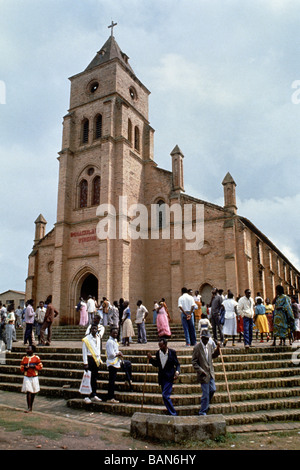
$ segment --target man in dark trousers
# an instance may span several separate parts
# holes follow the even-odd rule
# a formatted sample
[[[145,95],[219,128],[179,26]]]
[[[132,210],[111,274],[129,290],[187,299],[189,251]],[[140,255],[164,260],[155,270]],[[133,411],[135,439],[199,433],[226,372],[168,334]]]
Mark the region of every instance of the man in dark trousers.
[[[52,297],[51,295],[47,298],[46,302],[47,308],[42,326],[40,332],[40,344],[38,345],[42,346],[45,345],[50,346],[51,342],[52,334],[52,325],[55,317],[59,315],[59,313],[54,307],[52,303]],[[46,328],[48,332],[47,336],[47,340],[45,343],[45,332]]]
[[[194,348],[192,358],[192,363],[194,368],[197,373],[198,382],[200,382],[202,389],[201,407],[198,415],[206,415],[208,411],[210,403],[216,390],[214,368],[212,359],[218,357],[220,353],[220,347],[219,343],[215,344],[210,338],[209,333],[205,330],[203,330],[199,343]]]
[[[177,416],[177,413],[174,407],[170,397],[172,392],[173,383],[178,377],[180,373],[180,366],[175,350],[168,348],[168,343],[165,338],[161,338],[158,344],[160,349],[156,352],[156,356],[154,359],[149,351],[147,355],[150,363],[154,366],[159,368],[158,375],[158,382],[161,387],[163,400],[169,415]]]
[[[211,301],[209,306],[211,309],[211,322],[213,333],[213,337],[215,342],[217,342],[218,338],[217,337],[217,332],[219,332],[220,338],[222,344],[224,339],[223,334],[223,328],[220,321],[220,313],[223,300],[221,296],[219,295],[218,291],[215,287],[212,291],[212,296]]]

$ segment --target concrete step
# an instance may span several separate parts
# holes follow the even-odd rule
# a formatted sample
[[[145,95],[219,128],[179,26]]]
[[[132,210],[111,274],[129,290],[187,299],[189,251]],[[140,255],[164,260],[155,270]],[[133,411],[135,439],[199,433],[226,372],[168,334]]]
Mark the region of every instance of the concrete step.
[[[237,373],[227,372],[226,376],[230,383],[231,389],[252,389],[261,388],[263,384],[268,383],[270,387],[280,384],[287,383],[292,386],[297,384],[300,376],[299,369],[295,367],[289,369],[285,368],[254,370],[248,370]],[[42,377],[62,377],[66,379],[71,378],[81,378],[83,369],[82,363],[69,361],[62,364],[62,361],[49,361],[44,363],[44,367],[41,373]],[[17,377],[20,370],[20,362],[17,360],[10,360],[4,365],[0,365],[0,377],[13,375]],[[197,378],[195,373],[186,373],[184,366],[175,387],[181,385],[186,388],[197,384]],[[138,364],[132,363],[133,375],[133,379],[137,384],[144,383],[146,366],[145,368]],[[150,367],[147,373],[147,383],[157,382],[157,369]],[[99,380],[106,380],[108,376],[108,372],[106,366],[102,365],[99,371]],[[216,382],[219,384],[224,381],[224,374],[222,370],[219,372],[215,372]]]
[[[54,325],[52,328],[52,339],[55,341],[80,341],[85,334],[87,327],[83,327],[78,325],[63,326],[59,325]],[[171,324],[170,328],[172,333],[172,341],[184,341],[184,334],[183,329],[181,324]],[[156,325],[146,323],[146,329],[147,339],[150,341],[158,341],[157,330]],[[20,340],[24,337],[24,332],[23,328],[18,328],[16,331],[17,339]],[[109,337],[110,329],[109,327],[105,327],[105,332],[103,338],[105,340]],[[137,340],[138,333],[136,325],[133,322],[133,326],[135,333],[133,340]],[[35,328],[34,331],[35,334]]]
[[[289,420],[300,421],[300,398],[296,399],[263,400],[245,404],[240,404],[232,403],[232,411],[229,405],[211,405],[210,410],[210,414],[223,414],[227,425],[237,425],[265,421],[270,415],[270,420],[274,420],[279,419],[280,421]],[[83,400],[74,398],[68,401],[68,406],[79,409],[85,409],[94,412],[110,412],[130,416],[136,412],[141,412],[166,414],[165,407],[161,401],[161,405],[157,404],[139,403],[141,404],[129,403],[124,404],[121,402],[118,404],[113,405],[103,402],[99,403],[85,404]],[[176,405],[177,414],[181,416],[187,416],[199,414],[200,404],[194,405]],[[115,395],[117,399],[122,398],[118,395]]]
[[[286,346],[281,348],[264,345],[254,347],[247,351],[242,347],[225,347],[222,351],[232,404],[231,409],[221,359],[214,360],[217,391],[212,402],[210,412],[223,414],[228,425],[238,426],[250,423],[263,423],[267,421],[285,420],[300,421],[300,367],[292,361],[293,348]],[[37,354],[41,357],[44,367],[39,376],[41,389],[40,394],[50,397],[63,397],[70,407],[115,413],[130,416],[137,411],[141,411],[142,403],[144,412],[165,413],[165,407],[162,400],[160,387],[157,381],[157,368],[147,364],[146,354],[148,349],[152,352],[157,349],[157,342],[141,347],[135,345],[121,349],[126,358],[132,362],[133,380],[133,392],[129,392],[129,388],[125,381],[125,374],[120,372],[116,384],[116,397],[121,403],[114,405],[104,402],[87,405],[83,402],[79,389],[83,371],[82,364],[82,344],[80,340],[77,342],[56,346],[54,341],[50,347],[38,347]],[[193,349],[180,346],[175,349],[182,367],[178,382],[174,385],[172,399],[179,415],[196,415],[200,409],[201,391],[191,362]],[[0,389],[20,392],[23,378],[20,369],[20,363],[24,353],[24,346],[14,344],[13,352],[5,356],[5,363],[0,365]],[[105,363],[100,368],[98,384],[99,395],[105,400],[108,386],[108,373]]]
[[[229,387],[232,401],[239,402],[243,402],[270,398],[297,397],[300,393],[300,374],[295,377],[286,379],[278,378],[272,381],[266,380],[258,382],[254,388],[254,383],[244,382],[230,382]],[[157,374],[152,374],[153,382],[136,382],[136,377],[133,373],[133,383],[134,393],[128,393],[128,387],[125,383],[125,374],[120,371],[116,388],[119,393],[125,392],[121,400],[125,402],[139,402],[144,392],[145,402],[149,400],[154,404],[161,401],[161,393],[160,388],[157,383]],[[79,396],[79,389],[82,376],[82,370],[69,370],[66,375],[64,369],[50,369],[46,371],[39,378],[41,387],[53,388],[59,390],[59,396],[61,396],[61,388],[68,387],[67,393],[71,392]],[[199,384],[192,385],[174,384],[173,393],[173,398],[174,404],[183,405],[190,403],[196,404],[200,403],[201,391]],[[18,388],[22,382],[22,377],[16,370],[5,375],[1,373],[0,376],[1,381],[0,386],[3,390],[3,383],[15,384]],[[217,383],[217,391],[214,397],[214,403],[225,403],[229,402],[225,381]],[[108,380],[108,372],[104,371],[98,383],[98,389],[100,394],[107,390]]]

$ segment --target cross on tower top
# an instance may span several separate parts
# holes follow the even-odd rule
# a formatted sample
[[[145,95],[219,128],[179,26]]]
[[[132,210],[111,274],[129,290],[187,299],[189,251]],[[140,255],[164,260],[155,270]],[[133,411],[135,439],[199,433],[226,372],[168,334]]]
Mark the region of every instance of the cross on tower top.
[[[115,25],[116,27],[117,23],[114,23],[112,20],[111,25],[108,26],[108,28],[111,28],[111,36],[113,36],[113,29]]]

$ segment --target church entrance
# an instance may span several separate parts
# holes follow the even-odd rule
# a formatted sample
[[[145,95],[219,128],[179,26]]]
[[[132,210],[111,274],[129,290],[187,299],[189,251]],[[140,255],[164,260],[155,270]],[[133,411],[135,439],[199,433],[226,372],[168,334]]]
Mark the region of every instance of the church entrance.
[[[200,291],[199,291],[203,301],[206,303],[204,304],[209,304],[211,300],[212,295],[212,291],[213,287],[210,284],[206,283],[200,287]]]
[[[86,302],[90,295],[98,300],[98,279],[92,274],[88,274],[83,281],[81,286],[80,293],[80,297],[82,297]]]

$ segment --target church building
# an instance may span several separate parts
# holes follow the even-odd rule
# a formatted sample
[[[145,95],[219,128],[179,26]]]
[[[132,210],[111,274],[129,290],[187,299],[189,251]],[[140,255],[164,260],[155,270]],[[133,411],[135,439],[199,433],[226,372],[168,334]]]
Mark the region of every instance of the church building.
[[[276,284],[282,284],[287,293],[299,293],[300,273],[270,240],[247,219],[238,215],[236,200],[236,183],[228,172],[220,183],[224,189],[224,205],[220,206],[188,196],[184,189],[184,154],[177,144],[170,151],[172,171],[161,169],[155,161],[153,148],[154,130],[149,123],[148,102],[150,92],[135,74],[129,63],[129,57],[119,48],[111,28],[111,35],[84,71],[70,77],[70,107],[63,120],[62,148],[59,152],[59,174],[56,224],[53,229],[46,233],[46,219],[41,215],[36,219],[34,245],[29,257],[26,285],[26,299],[33,298],[36,304],[52,293],[54,306],[60,311],[59,324],[79,324],[79,315],[74,308],[80,297],[94,296],[99,302],[104,295],[112,302],[121,298],[129,300],[133,313],[140,298],[150,312],[154,302],[164,297],[174,322],[179,320],[181,315],[176,305],[183,286],[199,291],[205,302],[210,301],[212,287],[232,290],[235,295],[243,295],[245,288],[250,288],[254,297],[258,291],[264,297],[274,298]],[[185,221],[185,208],[188,215],[191,231],[197,241],[191,246],[191,238],[183,228]],[[142,224],[134,211],[136,207],[146,208]],[[108,227],[107,236],[100,236],[104,225]],[[120,201],[129,209],[124,212]],[[120,230],[125,225],[132,230]],[[114,224],[118,231],[112,235]]]

